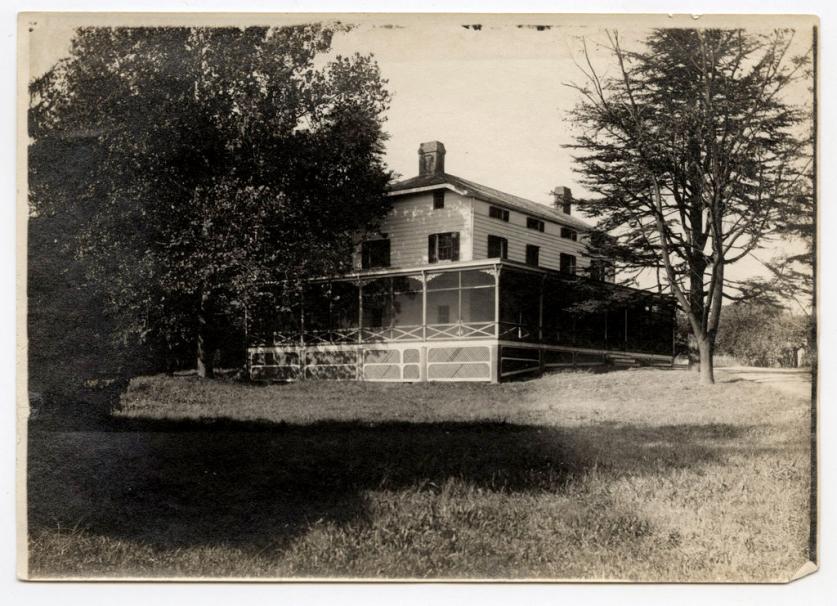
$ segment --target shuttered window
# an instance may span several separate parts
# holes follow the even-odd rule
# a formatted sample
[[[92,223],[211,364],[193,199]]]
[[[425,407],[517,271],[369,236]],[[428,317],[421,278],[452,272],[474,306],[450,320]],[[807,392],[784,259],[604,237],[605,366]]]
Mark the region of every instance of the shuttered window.
[[[560,271],[565,273],[574,274],[576,273],[576,256],[564,253],[560,253]]]
[[[526,245],[526,262],[528,265],[537,266],[539,265],[539,247],[534,245]]]
[[[488,258],[495,258],[508,259],[508,242],[506,238],[493,235],[488,235],[487,242]]]
[[[455,261],[459,260],[459,232],[446,232],[448,233],[430,234],[428,238],[428,262],[433,263],[446,260]]]
[[[569,239],[573,241],[577,241],[577,233],[574,229],[566,227],[561,227],[560,234],[562,238]]]

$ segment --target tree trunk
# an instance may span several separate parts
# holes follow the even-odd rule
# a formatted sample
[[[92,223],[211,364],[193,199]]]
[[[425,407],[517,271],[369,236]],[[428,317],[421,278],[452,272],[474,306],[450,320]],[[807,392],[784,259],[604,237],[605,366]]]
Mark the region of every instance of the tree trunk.
[[[706,385],[715,384],[714,376],[713,355],[713,340],[710,335],[705,335],[698,338],[698,346],[700,357],[700,383]]]
[[[208,320],[209,315],[208,306],[208,295],[202,294],[198,314],[197,355],[197,375],[202,378],[214,378],[214,369],[213,365],[214,353],[213,338],[211,332],[211,327]]]
[[[705,309],[703,278],[706,264],[702,258],[697,258],[691,262],[694,267],[694,269],[690,277],[689,305],[699,324],[702,320]],[[703,360],[700,345],[701,339],[698,335],[693,333],[689,339],[689,370],[695,370],[702,369],[703,365]]]
[[[687,341],[688,347],[688,369],[697,373],[700,369],[700,355],[697,338],[693,334],[689,333]]]

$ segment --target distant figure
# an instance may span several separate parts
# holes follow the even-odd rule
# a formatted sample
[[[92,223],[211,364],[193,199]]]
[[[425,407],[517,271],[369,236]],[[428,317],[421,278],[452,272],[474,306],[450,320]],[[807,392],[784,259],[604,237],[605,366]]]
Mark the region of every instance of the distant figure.
[[[805,366],[807,363],[807,349],[805,346],[801,346],[796,349],[795,356],[795,360],[797,368]]]

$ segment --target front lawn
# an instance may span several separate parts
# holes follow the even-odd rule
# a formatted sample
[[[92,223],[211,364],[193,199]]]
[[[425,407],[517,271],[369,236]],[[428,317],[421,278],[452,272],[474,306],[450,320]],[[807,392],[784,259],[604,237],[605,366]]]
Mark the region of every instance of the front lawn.
[[[639,369],[601,374],[570,372],[510,384],[393,384],[316,382],[263,386],[181,377],[140,377],[131,382],[113,419],[99,428],[55,427],[32,421],[29,436],[30,573],[37,577],[78,576],[182,577],[187,576],[432,578],[592,578],[650,580],[788,580],[809,557],[810,402],[750,381],[723,378],[715,387],[700,387],[687,371]]]

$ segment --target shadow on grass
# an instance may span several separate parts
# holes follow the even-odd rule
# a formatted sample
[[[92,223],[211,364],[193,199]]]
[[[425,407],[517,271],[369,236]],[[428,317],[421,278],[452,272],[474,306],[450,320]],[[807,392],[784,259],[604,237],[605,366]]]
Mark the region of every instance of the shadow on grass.
[[[450,479],[495,492],[559,492],[592,470],[614,478],[624,474],[658,473],[668,468],[692,468],[723,460],[740,445],[745,427],[726,425],[683,425],[658,427],[603,424],[580,428],[561,428],[491,423],[382,423],[322,422],[308,426],[222,420],[206,421],[113,420],[109,431],[45,431],[30,423],[29,443],[29,533],[58,528],[80,528],[92,534],[120,540],[139,541],[163,552],[191,546],[230,546],[254,556],[267,550],[280,551],[316,523],[365,525],[370,511],[365,497],[369,490],[398,490],[437,491]]]

